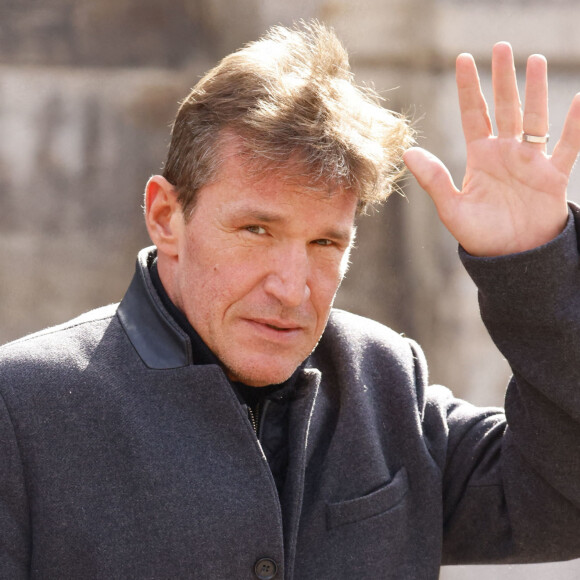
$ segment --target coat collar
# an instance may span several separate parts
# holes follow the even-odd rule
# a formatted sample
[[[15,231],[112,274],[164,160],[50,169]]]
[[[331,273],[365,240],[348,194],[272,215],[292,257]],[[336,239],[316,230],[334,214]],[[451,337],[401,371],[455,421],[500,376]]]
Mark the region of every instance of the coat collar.
[[[171,317],[160,300],[151,280],[149,268],[158,253],[155,247],[149,247],[140,251],[137,258],[136,271],[128,290],[118,308],[117,315],[133,346],[145,364],[151,369],[172,369],[190,365],[193,361],[191,344],[188,336]]]

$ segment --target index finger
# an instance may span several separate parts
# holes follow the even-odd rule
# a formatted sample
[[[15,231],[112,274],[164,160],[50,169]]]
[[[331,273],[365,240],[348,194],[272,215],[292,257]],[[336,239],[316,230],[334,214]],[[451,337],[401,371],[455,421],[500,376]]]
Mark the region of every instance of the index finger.
[[[570,174],[580,151],[580,92],[574,98],[569,109],[565,122],[561,137],[555,146],[552,154],[551,161],[556,168],[567,176]]]
[[[456,62],[456,79],[463,131],[467,143],[478,139],[490,137],[492,133],[492,126],[486,101],[482,92],[475,62],[471,54],[463,53],[458,56]]]

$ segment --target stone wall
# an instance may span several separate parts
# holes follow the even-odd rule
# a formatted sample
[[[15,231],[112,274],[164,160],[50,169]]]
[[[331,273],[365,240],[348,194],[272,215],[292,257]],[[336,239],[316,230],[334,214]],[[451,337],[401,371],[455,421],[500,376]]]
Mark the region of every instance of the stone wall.
[[[529,52],[544,52],[551,62],[551,134],[558,135],[568,103],[579,87],[580,40],[574,28],[580,17],[580,6],[573,0],[546,2],[538,0],[295,0],[175,0],[0,0],[0,240],[3,250],[0,269],[0,343],[121,297],[131,276],[136,251],[148,242],[141,218],[142,192],[147,178],[161,167],[177,102],[216,59],[263,32],[270,25],[315,17],[334,26],[350,50],[352,65],[360,81],[373,82],[385,98],[387,107],[412,114],[421,133],[420,143],[445,160],[457,183],[461,183],[464,154],[455,94],[453,65],[457,52],[472,51],[478,60],[485,88],[489,89],[489,57],[494,41],[511,40],[521,69]],[[419,340],[428,355],[433,380],[446,384],[475,403],[500,404],[508,370],[489,339],[478,317],[475,289],[459,265],[454,241],[439,223],[429,198],[408,178],[404,197],[394,195],[379,214],[362,218],[352,267],[337,298],[337,305],[377,319]],[[578,578],[579,563],[499,568],[490,567],[445,569],[442,576],[448,580],[506,578]],[[571,192],[580,192],[578,174],[571,185]]]

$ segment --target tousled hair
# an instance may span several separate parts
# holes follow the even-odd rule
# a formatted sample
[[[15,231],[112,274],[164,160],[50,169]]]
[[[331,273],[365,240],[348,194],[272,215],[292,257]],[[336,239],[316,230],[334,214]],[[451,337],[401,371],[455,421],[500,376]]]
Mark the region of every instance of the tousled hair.
[[[289,29],[279,26],[272,28],[264,37],[227,56],[201,79],[182,102],[173,125],[171,142],[163,175],[176,188],[185,217],[192,215],[197,191],[217,177],[221,161],[220,149],[228,136],[235,135],[242,144],[240,153],[258,175],[268,170],[307,178],[312,188],[331,192],[343,189],[356,192],[360,212],[369,205],[387,199],[403,171],[402,153],[413,143],[413,131],[405,118],[382,107],[377,93],[369,88],[355,85],[345,50],[332,30],[314,21]]]

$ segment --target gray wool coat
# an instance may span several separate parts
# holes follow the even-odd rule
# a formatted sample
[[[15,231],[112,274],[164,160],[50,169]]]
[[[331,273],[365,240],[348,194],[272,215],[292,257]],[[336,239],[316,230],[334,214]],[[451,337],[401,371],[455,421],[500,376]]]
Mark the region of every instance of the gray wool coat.
[[[219,367],[195,365],[188,338],[168,315],[153,288],[148,272],[151,250],[140,253],[135,277],[121,305],[98,309],[61,326],[32,335],[0,349],[0,579],[174,579],[418,580],[438,578],[440,563],[517,562],[580,557],[580,277],[577,235],[578,213],[575,208],[564,233],[545,246],[526,253],[488,260],[461,256],[479,288],[483,319],[498,347],[508,359],[515,374],[507,392],[506,409],[481,409],[454,398],[449,389],[428,385],[426,364],[418,345],[379,324],[341,311],[333,311],[321,342],[300,374],[296,398],[291,402],[289,467],[285,488],[279,497],[264,455],[247,416]]]

